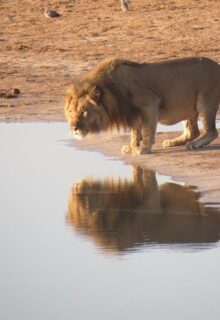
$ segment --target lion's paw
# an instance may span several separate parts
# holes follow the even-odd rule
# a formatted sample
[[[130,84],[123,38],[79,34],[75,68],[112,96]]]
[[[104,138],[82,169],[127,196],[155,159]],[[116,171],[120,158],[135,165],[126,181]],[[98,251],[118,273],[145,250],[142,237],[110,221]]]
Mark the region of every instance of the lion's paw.
[[[124,145],[121,150],[122,153],[125,154],[130,154],[132,151],[131,147],[128,145]]]
[[[193,150],[198,149],[201,147],[195,142],[187,142],[185,145],[185,147],[189,150]]]
[[[168,148],[173,146],[173,144],[172,140],[167,140],[163,141],[163,146],[164,148]]]
[[[133,149],[132,148],[132,153],[136,155],[150,154],[151,152],[152,151],[148,148],[145,148],[137,147]]]

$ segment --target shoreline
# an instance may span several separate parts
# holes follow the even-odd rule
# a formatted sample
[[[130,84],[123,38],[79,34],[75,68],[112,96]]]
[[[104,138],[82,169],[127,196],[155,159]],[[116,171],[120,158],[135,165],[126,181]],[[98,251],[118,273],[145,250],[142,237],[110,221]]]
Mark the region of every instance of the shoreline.
[[[219,137],[210,145],[202,149],[194,151],[186,150],[184,146],[165,149],[161,146],[163,140],[177,136],[179,132],[165,132],[156,134],[156,142],[152,149],[152,153],[147,155],[127,155],[121,154],[120,150],[123,145],[128,143],[129,139],[129,134],[113,135],[108,134],[98,135],[94,138],[92,136],[79,141],[73,139],[70,145],[78,149],[98,152],[110,158],[122,161],[126,165],[141,166],[156,171],[157,173],[171,177],[173,181],[180,182],[196,187],[197,191],[201,193],[200,201],[209,205],[220,207],[220,169],[219,162],[220,140],[220,129],[219,132]]]

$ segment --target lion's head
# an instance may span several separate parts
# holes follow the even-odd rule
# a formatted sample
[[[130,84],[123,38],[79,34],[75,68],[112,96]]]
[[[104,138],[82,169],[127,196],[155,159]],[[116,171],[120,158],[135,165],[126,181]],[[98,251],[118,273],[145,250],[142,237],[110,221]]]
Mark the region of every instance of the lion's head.
[[[139,111],[135,105],[133,105],[131,92],[126,89],[126,86],[121,84],[120,68],[118,67],[125,65],[136,65],[135,63],[118,59],[111,58],[105,59],[95,66],[87,75],[70,87],[67,91],[65,99],[65,116],[70,125],[70,130],[77,139],[85,136],[89,133],[97,133],[103,131],[136,127],[139,122]],[[113,74],[118,70],[119,74],[119,82],[114,79]],[[122,78],[130,79],[129,74],[127,78],[122,73]]]
[[[94,85],[89,85],[85,83],[79,83],[76,85],[74,85],[68,89],[65,98],[65,116],[70,126],[70,131],[75,137],[79,139],[85,137],[89,133],[97,133],[103,130],[105,130],[108,125],[108,117],[106,112],[101,102],[101,89]]]

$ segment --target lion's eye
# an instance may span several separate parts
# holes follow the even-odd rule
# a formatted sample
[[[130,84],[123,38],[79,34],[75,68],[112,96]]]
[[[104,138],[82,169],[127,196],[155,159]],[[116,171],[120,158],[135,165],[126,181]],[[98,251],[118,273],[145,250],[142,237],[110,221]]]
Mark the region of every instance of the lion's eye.
[[[83,117],[86,118],[88,114],[88,110],[87,112],[86,110],[82,112]]]

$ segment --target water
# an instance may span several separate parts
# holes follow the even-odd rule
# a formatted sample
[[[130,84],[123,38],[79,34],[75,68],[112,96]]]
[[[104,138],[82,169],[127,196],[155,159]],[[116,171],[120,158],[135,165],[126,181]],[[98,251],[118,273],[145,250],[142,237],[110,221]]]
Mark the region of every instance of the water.
[[[199,193],[192,187],[174,183],[167,177],[157,175],[150,170],[125,166],[119,161],[113,161],[95,153],[76,150],[68,146],[67,124],[0,124],[0,172],[1,176],[0,187],[0,319],[9,320],[19,319],[46,320],[75,319],[79,320],[120,319],[185,319],[219,319],[220,278],[219,274],[220,256],[220,211],[215,208],[210,208],[199,202]]]

